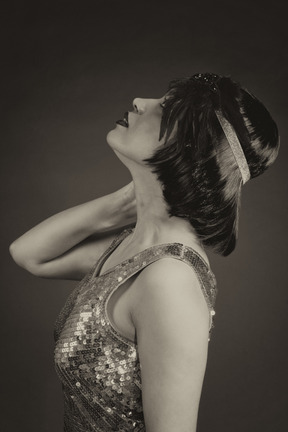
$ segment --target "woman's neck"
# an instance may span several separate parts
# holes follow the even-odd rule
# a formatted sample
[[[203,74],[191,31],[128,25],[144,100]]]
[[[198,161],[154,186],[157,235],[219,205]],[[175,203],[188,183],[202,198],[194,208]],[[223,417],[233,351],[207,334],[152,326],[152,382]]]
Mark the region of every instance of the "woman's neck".
[[[169,215],[168,206],[164,199],[161,185],[155,174],[146,171],[133,176],[137,207],[137,223],[133,235],[131,236],[130,243],[136,245],[141,249],[156,244],[174,242],[181,242],[194,247],[198,245],[199,248],[203,248],[194,230],[189,221],[179,217],[174,217]]]

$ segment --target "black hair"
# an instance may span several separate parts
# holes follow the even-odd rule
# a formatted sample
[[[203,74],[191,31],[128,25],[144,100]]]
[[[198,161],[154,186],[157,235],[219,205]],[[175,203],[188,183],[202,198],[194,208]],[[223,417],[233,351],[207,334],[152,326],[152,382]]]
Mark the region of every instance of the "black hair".
[[[159,139],[164,138],[164,144],[146,161],[156,174],[163,187],[163,193],[170,215],[188,219],[204,245],[211,247],[217,252],[225,256],[231,253],[235,248],[238,229],[238,220],[242,179],[240,171],[228,142],[214,111],[219,109],[235,130],[245,155],[252,179],[267,169],[277,156],[279,145],[278,129],[270,114],[258,99],[230,78],[213,74],[196,74],[191,77],[175,80],[170,83],[164,104]]]

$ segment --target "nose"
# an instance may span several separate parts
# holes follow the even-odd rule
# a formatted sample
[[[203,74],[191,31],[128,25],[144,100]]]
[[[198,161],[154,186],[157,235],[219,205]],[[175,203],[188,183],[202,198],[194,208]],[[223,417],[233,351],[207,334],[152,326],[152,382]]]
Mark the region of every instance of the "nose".
[[[143,114],[145,110],[145,100],[141,98],[135,98],[133,101],[133,105],[134,111],[138,114]]]

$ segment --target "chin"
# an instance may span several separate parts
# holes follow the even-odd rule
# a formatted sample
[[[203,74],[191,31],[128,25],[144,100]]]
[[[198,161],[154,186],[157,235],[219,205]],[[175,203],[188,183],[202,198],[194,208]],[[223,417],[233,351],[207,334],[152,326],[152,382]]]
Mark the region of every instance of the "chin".
[[[106,137],[106,140],[108,144],[120,161],[129,169],[127,165],[129,159],[126,154],[126,149],[122,148],[121,147],[121,140],[118,133],[117,128],[113,129],[114,130],[109,131]]]
[[[108,144],[110,147],[114,148],[115,145],[117,145],[117,137],[115,133],[117,131],[114,129],[110,131],[109,131],[106,137],[106,140]]]

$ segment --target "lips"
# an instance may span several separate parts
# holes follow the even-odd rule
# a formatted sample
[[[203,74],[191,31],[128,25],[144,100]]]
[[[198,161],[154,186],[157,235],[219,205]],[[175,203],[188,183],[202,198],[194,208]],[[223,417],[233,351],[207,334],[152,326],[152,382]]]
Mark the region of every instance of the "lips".
[[[125,112],[123,119],[116,121],[116,124],[118,124],[122,126],[127,128],[129,127],[128,116],[129,113],[127,112]]]

